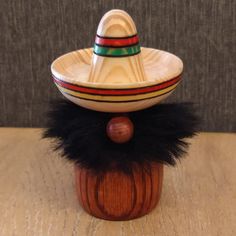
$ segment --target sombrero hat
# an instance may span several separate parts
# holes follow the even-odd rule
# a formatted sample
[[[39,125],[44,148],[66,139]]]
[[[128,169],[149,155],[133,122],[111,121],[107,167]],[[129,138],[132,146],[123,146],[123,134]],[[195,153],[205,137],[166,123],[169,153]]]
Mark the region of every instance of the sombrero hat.
[[[183,68],[183,63],[178,57],[168,52],[150,48],[140,47],[136,27],[131,17],[125,12],[121,10],[111,10],[104,15],[99,24],[95,41],[94,48],[83,49],[71,52],[61,56],[52,63],[51,68],[55,84],[65,97],[76,104],[89,109],[106,112],[126,112],[144,109],[158,103],[172,93],[180,81]]]

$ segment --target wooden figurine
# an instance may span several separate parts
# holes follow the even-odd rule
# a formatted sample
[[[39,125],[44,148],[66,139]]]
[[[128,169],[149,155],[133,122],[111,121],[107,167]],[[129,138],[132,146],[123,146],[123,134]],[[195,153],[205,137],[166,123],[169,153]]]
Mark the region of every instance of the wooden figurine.
[[[63,151],[62,155],[75,162],[75,174],[77,194],[81,205],[90,215],[109,220],[127,220],[143,216],[152,210],[160,199],[163,177],[163,164],[174,164],[176,159],[182,155],[187,144],[182,139],[186,137],[190,137],[195,133],[197,120],[186,105],[155,105],[170,95],[176,88],[180,81],[183,68],[183,63],[178,57],[170,53],[156,49],[141,47],[135,25],[131,17],[125,12],[121,10],[111,10],[102,17],[97,30],[94,47],[71,52],[56,59],[51,66],[54,83],[60,91],[70,102],[61,102],[54,106],[52,111],[49,115],[50,122],[44,136],[57,139],[59,145],[55,148]]]

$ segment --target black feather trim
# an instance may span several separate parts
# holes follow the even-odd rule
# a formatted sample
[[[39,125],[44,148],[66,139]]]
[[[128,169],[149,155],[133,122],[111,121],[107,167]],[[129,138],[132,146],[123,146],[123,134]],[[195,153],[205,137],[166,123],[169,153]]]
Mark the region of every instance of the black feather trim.
[[[184,139],[193,136],[197,131],[199,120],[194,111],[193,105],[188,103],[180,104],[160,104],[145,110],[128,113],[126,114],[134,124],[134,136],[129,142],[121,144],[114,143],[107,137],[106,130],[106,126],[108,122],[116,114],[108,113],[98,112],[82,108],[68,101],[63,100],[52,103],[51,110],[48,114],[49,121],[42,138],[53,138],[57,140],[55,150],[61,150],[64,157],[86,168],[98,171],[103,171],[113,167],[118,168],[126,172],[129,172],[131,164],[135,162],[140,163],[151,161],[167,164],[174,165],[176,162],[186,151],[188,144]]]

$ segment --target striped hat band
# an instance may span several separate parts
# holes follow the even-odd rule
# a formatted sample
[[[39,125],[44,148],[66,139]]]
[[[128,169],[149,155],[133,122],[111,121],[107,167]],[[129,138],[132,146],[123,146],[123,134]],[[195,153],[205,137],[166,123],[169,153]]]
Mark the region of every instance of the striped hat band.
[[[127,37],[122,37],[117,38],[113,37],[105,37],[97,35],[95,40],[94,49],[94,53],[100,56],[109,57],[123,57],[136,55],[136,54],[140,53],[140,47],[138,37],[139,36],[135,35]]]

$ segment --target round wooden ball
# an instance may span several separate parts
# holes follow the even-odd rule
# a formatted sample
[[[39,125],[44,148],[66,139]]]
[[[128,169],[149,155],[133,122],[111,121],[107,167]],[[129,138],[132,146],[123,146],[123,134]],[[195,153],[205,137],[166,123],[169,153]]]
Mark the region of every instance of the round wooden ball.
[[[108,136],[113,142],[118,143],[123,143],[127,142],[132,138],[134,131],[134,127],[132,122],[128,117],[124,116],[119,116],[121,117],[115,117],[110,120],[107,125],[106,130]]]

